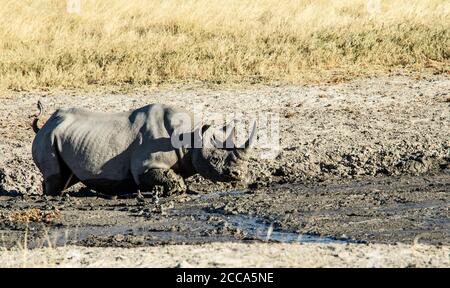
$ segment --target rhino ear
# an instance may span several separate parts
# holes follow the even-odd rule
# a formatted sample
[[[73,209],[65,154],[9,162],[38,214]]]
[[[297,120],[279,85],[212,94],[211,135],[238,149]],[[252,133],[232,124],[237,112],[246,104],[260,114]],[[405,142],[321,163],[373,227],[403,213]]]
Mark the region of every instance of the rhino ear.
[[[202,135],[212,126],[208,124],[203,124],[205,125],[202,125],[201,131]]]
[[[194,148],[202,148],[203,146],[203,136],[206,131],[212,126],[208,124],[204,124],[199,128],[194,131]]]

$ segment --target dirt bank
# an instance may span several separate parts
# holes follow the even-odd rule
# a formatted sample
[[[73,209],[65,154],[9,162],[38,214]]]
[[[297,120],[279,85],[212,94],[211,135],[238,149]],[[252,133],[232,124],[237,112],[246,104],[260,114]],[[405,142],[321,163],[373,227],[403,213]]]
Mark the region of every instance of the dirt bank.
[[[449,256],[450,250],[448,246],[438,247],[422,245],[393,245],[373,244],[369,245],[281,244],[249,244],[227,243],[215,243],[202,245],[174,245],[158,247],[136,248],[92,248],[68,246],[54,249],[50,248],[38,249],[30,251],[18,250],[0,252],[0,256],[3,261],[0,266],[5,267],[164,267],[180,267],[184,268],[197,267],[450,267],[450,261]]]

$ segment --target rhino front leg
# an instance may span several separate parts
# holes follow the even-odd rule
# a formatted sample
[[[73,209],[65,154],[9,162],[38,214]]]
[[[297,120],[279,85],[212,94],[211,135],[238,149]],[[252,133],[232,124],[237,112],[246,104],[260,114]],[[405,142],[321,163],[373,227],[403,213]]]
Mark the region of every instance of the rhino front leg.
[[[186,192],[187,188],[183,178],[170,169],[149,169],[142,175],[139,177],[141,189],[146,189],[150,190],[158,186],[162,186],[163,190],[163,196],[169,196],[173,194],[177,194]]]

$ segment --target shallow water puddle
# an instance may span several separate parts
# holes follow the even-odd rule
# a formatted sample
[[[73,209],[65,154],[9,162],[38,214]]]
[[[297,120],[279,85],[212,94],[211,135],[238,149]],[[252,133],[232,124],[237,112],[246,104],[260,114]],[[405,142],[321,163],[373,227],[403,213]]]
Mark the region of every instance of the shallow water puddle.
[[[229,214],[220,209],[209,209],[210,201],[225,198],[238,198],[246,195],[248,191],[236,190],[232,191],[211,193],[192,197],[187,206],[181,204],[167,210],[165,216],[156,213],[145,216],[138,216],[134,213],[116,215],[122,220],[121,224],[100,226],[79,224],[79,226],[57,227],[50,228],[48,235],[39,241],[30,242],[29,247],[50,246],[63,246],[68,244],[94,246],[139,246],[163,244],[201,243],[230,241],[234,242],[245,241],[259,241],[289,243],[348,243],[352,241],[314,235],[297,233],[280,229],[265,219],[250,215],[238,214]]]
[[[265,222],[257,218],[246,215],[233,215],[231,216],[226,216],[227,220],[248,235],[253,235],[257,240],[274,242],[287,243],[347,243],[350,241],[344,240],[340,240],[329,237],[323,237],[314,235],[306,234],[302,234],[274,229],[272,224],[265,223]]]
[[[246,236],[253,236],[255,240],[286,243],[348,243],[348,240],[340,240],[329,237],[325,237],[307,234],[302,234],[274,229],[273,225],[267,221],[254,216],[238,214],[239,215],[226,215],[214,213],[215,216],[222,217],[225,219],[237,229],[241,230]],[[224,191],[209,193],[197,197],[203,200],[209,200],[215,198],[228,196],[229,197],[240,197],[245,195],[248,192],[244,190],[233,190],[231,191]],[[204,212],[207,214],[213,215],[213,213]]]
[[[64,246],[70,244],[86,244],[93,245],[97,242],[103,246],[109,241],[114,242],[127,241],[123,239],[128,236],[134,237],[138,239],[144,237],[144,241],[138,243],[142,245],[148,244],[149,245],[168,243],[199,243],[231,241],[260,241],[286,243],[348,243],[349,241],[313,235],[301,234],[274,229],[272,225],[258,218],[246,215],[230,215],[210,214],[209,216],[221,217],[231,227],[239,231],[242,236],[237,238],[232,235],[212,235],[200,236],[195,232],[199,230],[207,231],[208,228],[198,227],[194,224],[190,232],[165,231],[157,230],[143,226],[137,226],[133,227],[121,225],[113,226],[84,226],[72,228],[61,228],[51,231],[43,243],[30,243],[29,248],[43,246]],[[96,238],[103,238],[103,241],[99,242]]]
[[[348,243],[353,241],[345,239],[338,239],[308,234],[301,234],[282,230],[274,228],[273,224],[263,219],[254,216],[241,214],[233,215],[216,214],[216,216],[220,215],[236,228],[241,230],[246,236],[253,236],[255,240],[275,242],[286,243]],[[247,190],[235,190],[233,191],[222,191],[199,196],[202,200],[207,200],[215,198],[228,196],[235,197],[240,197],[247,194]]]

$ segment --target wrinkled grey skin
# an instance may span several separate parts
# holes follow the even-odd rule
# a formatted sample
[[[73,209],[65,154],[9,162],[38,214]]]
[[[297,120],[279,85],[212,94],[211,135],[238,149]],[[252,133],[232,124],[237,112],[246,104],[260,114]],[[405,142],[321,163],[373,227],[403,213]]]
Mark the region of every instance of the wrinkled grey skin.
[[[246,154],[255,134],[255,126],[251,135],[243,147],[223,149],[215,148],[221,147],[213,133],[208,133],[209,125],[195,125],[192,120],[180,121],[179,115],[188,115],[193,119],[191,114],[160,104],[152,104],[133,111],[120,113],[102,113],[73,108],[57,110],[40,130],[37,126],[38,117],[33,121],[33,128],[37,133],[32,146],[33,159],[43,175],[43,183],[44,193],[48,195],[60,195],[64,190],[80,181],[88,187],[102,193],[109,194],[134,193],[140,191],[150,191],[157,186],[162,186],[164,195],[183,192],[187,189],[183,179],[197,173],[214,181],[233,181],[242,180],[247,172]],[[174,135],[180,139],[193,139],[181,147],[174,147],[170,137]],[[193,142],[203,144],[197,149]],[[38,106],[42,114],[42,105],[39,101]],[[228,138],[234,134],[234,129]]]

